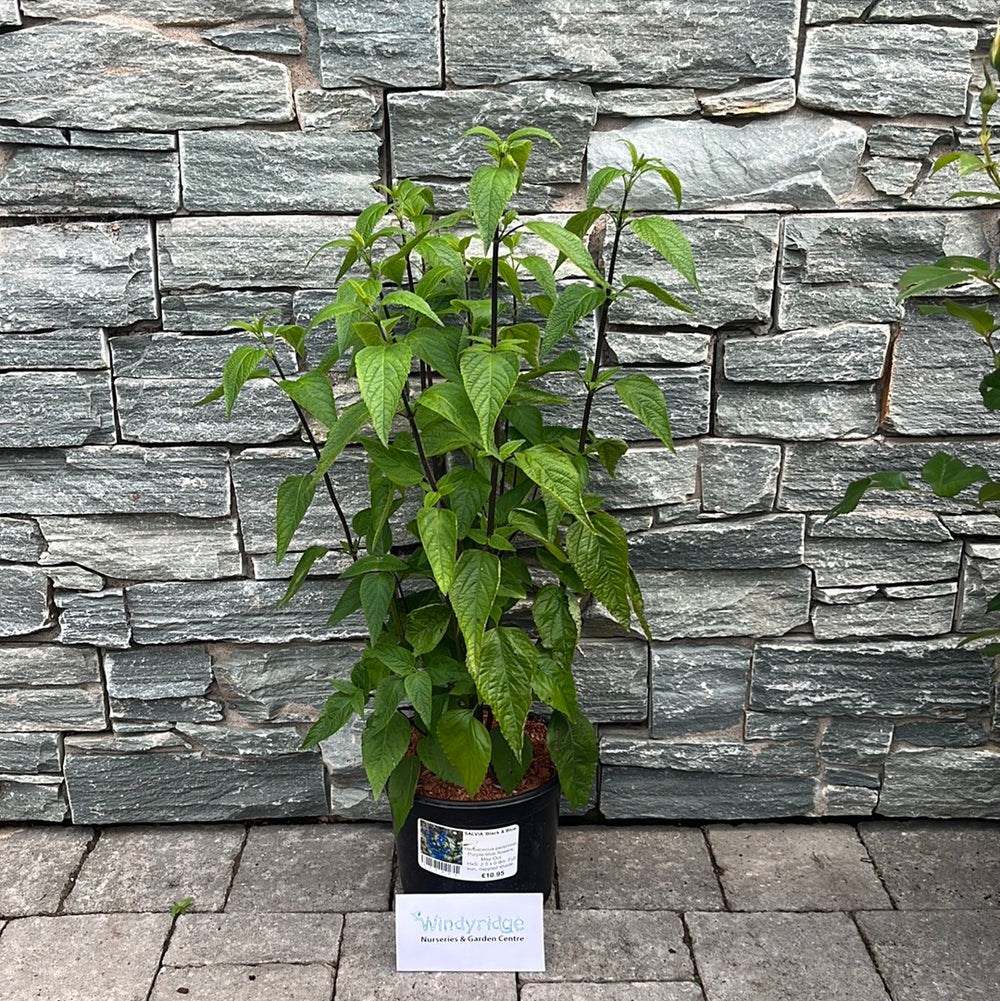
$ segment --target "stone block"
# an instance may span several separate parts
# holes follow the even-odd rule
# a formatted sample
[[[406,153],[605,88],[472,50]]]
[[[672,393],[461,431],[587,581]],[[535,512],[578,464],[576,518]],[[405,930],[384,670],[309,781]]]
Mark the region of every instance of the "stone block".
[[[177,151],[177,136],[172,133],[129,131],[112,132],[88,129],[69,129],[70,146],[98,149],[136,150],[154,152]]]
[[[810,539],[805,542],[805,560],[815,573],[817,586],[834,587],[870,584],[889,584],[901,582],[938,581],[958,578],[962,549],[961,542],[929,543],[899,539]]]
[[[103,330],[82,328],[66,328],[56,330],[22,333],[8,332],[0,342],[0,364],[4,369],[81,370],[107,369],[110,364],[107,338]]]
[[[125,149],[95,149],[26,146],[15,148],[0,167],[0,215],[27,216],[50,215],[163,215],[177,211],[180,205],[179,173],[177,154],[156,152],[136,152]]]
[[[5,732],[0,735],[0,774],[57,774],[61,772],[61,760],[59,734],[53,733],[30,732]]]
[[[22,0],[22,7],[27,16],[47,18],[86,17],[103,14],[127,15],[159,24],[211,24],[258,17],[290,17],[293,13],[293,0]]]
[[[3,0],[0,3],[0,25],[8,26],[6,25],[16,26],[21,24],[20,13],[17,0]]]
[[[880,766],[888,753],[893,739],[893,724],[889,721],[860,720],[836,718],[831,720],[823,734],[819,747],[821,756],[825,761],[851,765],[868,766]]]
[[[637,570],[664,569],[712,570],[795,567],[802,565],[805,519],[800,515],[769,515],[731,521],[705,521],[694,524],[656,528],[638,535],[630,547],[630,563]]]
[[[36,521],[28,519],[0,517],[0,560],[18,563],[33,563],[37,561],[44,547],[44,543]]]
[[[985,609],[1000,588],[1000,545],[989,543],[966,543],[959,588],[958,611],[956,629],[962,632],[971,632],[995,628],[994,616]]]
[[[218,517],[230,515],[229,480],[226,451],[218,449],[179,448],[147,449],[129,445],[88,447],[65,450],[37,450],[9,453],[5,460],[4,481],[0,488],[0,510],[15,512],[29,510],[40,515],[179,513],[191,517]]]
[[[587,159],[589,176],[605,165],[623,165],[623,139],[631,142],[641,151],[668,150],[668,163],[682,178],[684,193],[683,207],[688,210],[831,208],[841,203],[853,190],[866,138],[865,130],[854,124],[807,112],[798,112],[778,117],[753,120],[738,127],[702,119],[678,121],[646,119],[633,122],[618,130],[595,132],[590,139]],[[639,181],[629,202],[637,209],[676,211],[676,202],[668,186],[659,179]]]
[[[833,327],[808,329],[767,336],[728,338],[724,346],[724,370],[727,380],[737,382],[805,383],[872,381],[882,378],[890,331],[888,326],[867,324],[839,324]]]
[[[970,747],[984,745],[987,741],[986,731],[981,723],[973,723],[962,721],[949,722],[907,722],[897,724],[895,728],[895,740],[912,746],[941,748],[954,747]]]
[[[856,832],[849,826],[812,826],[767,824],[747,826],[710,826],[706,832],[729,908],[735,911],[845,911],[888,908],[891,903]]]
[[[334,983],[334,967],[320,963],[296,964],[268,964],[256,962],[246,965],[219,964],[182,969],[167,966],[161,969],[149,1001],[174,1001],[178,995],[189,994],[192,999],[204,998],[213,1001],[261,1001],[280,996],[293,997],[298,1001],[329,1001]]]
[[[828,520],[820,515],[809,517],[807,531],[810,538],[870,539],[907,540],[917,542],[949,542],[953,537],[938,515],[929,512],[887,507],[879,509],[867,504],[862,509]],[[941,590],[927,591],[925,587],[932,587],[936,585],[925,585],[920,593],[909,592],[905,595],[899,593],[894,596],[927,596],[933,593],[946,593]]]
[[[380,911],[388,909],[392,874],[393,844],[391,829],[385,825],[360,824],[344,825],[260,826],[251,828],[227,904],[227,912],[266,911],[271,913],[290,912],[332,912]]]
[[[178,724],[204,724],[220,722],[223,718],[223,707],[214,700],[197,697],[149,699],[118,698],[110,697],[109,702],[111,719],[116,726],[121,723],[167,725]]]
[[[96,652],[84,649],[71,649],[48,643],[0,643],[0,686],[10,688],[26,684],[28,678],[33,685],[44,686],[64,686],[98,684],[101,678]]]
[[[211,660],[207,650],[202,646],[182,647],[140,648],[106,652],[105,667],[108,694],[113,698],[126,699],[158,699],[196,697],[206,693],[213,680]]]
[[[629,118],[649,117],[653,118],[674,117],[686,117],[697,113],[700,106],[693,90],[688,88],[644,87],[617,87],[596,91],[595,95],[598,102],[598,112],[603,115],[611,115]]]
[[[301,87],[295,89],[295,104],[299,125],[302,130],[330,129],[338,131],[377,131],[382,125],[382,104],[377,91],[366,89],[349,89],[330,91],[315,87]]]
[[[606,345],[609,359],[620,365],[656,365],[665,364],[698,365],[708,363],[711,344],[711,336],[694,331],[631,331],[609,330]]]
[[[847,817],[870,816],[877,810],[878,790],[847,785],[827,784],[820,785],[817,794],[817,815],[825,817],[843,816]]]
[[[294,28],[284,25],[260,25],[255,27],[233,28],[213,28],[201,32],[202,37],[216,46],[233,52],[291,56],[300,55],[302,51],[302,40],[299,34]]]
[[[698,449],[692,444],[678,444],[673,453],[659,445],[633,445],[619,462],[614,479],[610,478],[602,466],[591,469],[591,482],[595,491],[605,498],[606,506],[612,510],[628,510],[683,502],[694,495],[696,488]]]
[[[647,614],[653,637],[660,640],[733,636],[751,636],[780,635],[808,621],[811,572],[804,568],[775,570],[687,570],[638,572],[637,576],[645,598]]]
[[[340,88],[374,83],[395,89],[441,86],[441,13],[437,0],[380,0],[362,10],[349,0],[309,0],[302,10],[310,32],[309,47],[312,66],[324,88]]]
[[[275,323],[292,323],[292,295],[283,291],[259,292],[242,290],[212,293],[182,293],[163,296],[161,300],[162,321],[165,328],[183,331],[206,331],[221,330],[237,319],[247,319],[268,314]]]
[[[807,31],[799,84],[799,101],[804,105],[837,111],[896,117],[917,114],[933,114],[956,118],[965,114],[967,88],[970,80],[970,57],[978,42],[978,32],[970,28],[951,28],[935,25],[857,24],[812,28]]]
[[[361,210],[375,199],[373,185],[380,182],[379,137],[369,132],[342,132],[326,129],[304,132],[271,132],[252,130],[182,132],[180,141],[184,207],[191,212],[243,213],[262,212],[318,212],[341,213]]]
[[[0,374],[0,394],[5,400],[0,426],[0,448],[23,448],[104,444],[115,442],[115,425],[109,372],[79,372],[9,372]]]
[[[152,30],[123,24],[64,19],[0,35],[0,116],[18,123],[103,130],[137,128],[153,131],[286,122],[294,118],[288,68],[253,56],[230,54],[210,46],[177,39]]]
[[[44,128],[24,128],[13,126],[0,126],[0,143],[9,144],[27,144],[57,146],[67,146],[69,142],[65,130]]]
[[[813,743],[818,733],[819,722],[817,718],[800,714],[778,713],[770,713],[747,711],[745,715],[744,736],[747,741],[782,741],[797,740]]]
[[[774,503],[781,464],[781,449],[780,445],[712,439],[702,439],[698,444],[701,476],[701,499],[703,511],[715,513],[738,514],[771,510]]]
[[[38,822],[50,824],[62,824],[67,818],[68,811],[62,781],[52,776],[0,775],[0,822]]]
[[[786,330],[845,322],[872,323],[888,323],[900,320],[904,309],[896,300],[896,291],[893,287],[849,284],[803,284],[778,284],[776,325],[779,330]]]
[[[115,379],[205,379],[212,376],[219,382],[224,364],[235,349],[248,343],[249,336],[242,331],[200,335],[172,333],[153,333],[117,335],[110,339]],[[279,360],[288,370],[294,366],[294,354],[291,349],[279,343],[277,351]]]
[[[625,639],[606,640],[596,638],[580,640],[576,648],[573,666],[580,708],[592,722],[646,722],[649,710],[649,687],[648,647],[644,641]]]
[[[831,605],[860,605],[879,594],[880,589],[874,585],[862,587],[814,588],[813,593],[814,600],[821,603]]]
[[[55,592],[55,602],[59,612],[60,642],[67,644],[90,644],[115,648],[127,647],[131,639],[128,617],[126,612],[122,588],[110,588],[99,592]]]
[[[750,666],[751,652],[749,647],[730,645],[665,644],[654,642],[651,649],[651,711],[650,734],[653,738],[676,737],[728,730],[742,725]]]
[[[157,316],[152,273],[152,242],[149,222],[142,220],[124,220],[117,222],[73,222],[18,226],[0,229],[0,331],[21,331],[72,326],[124,326]],[[13,36],[9,34],[0,36],[0,42]]]
[[[698,103],[703,114],[712,117],[726,117],[773,114],[789,110],[794,107],[796,98],[796,87],[794,78],[784,78],[762,83],[742,85],[719,92],[699,95]]]
[[[980,654],[965,648],[956,648],[952,639],[944,640],[817,643],[790,640],[760,642],[755,646],[749,707],[756,710],[801,712],[814,715],[947,718],[957,712],[985,710],[989,704],[989,665]]]
[[[561,145],[557,147],[542,139],[535,139],[525,179],[535,183],[580,183],[584,159],[597,111],[597,102],[590,88],[586,85],[538,80],[516,83],[494,90],[462,90],[414,92],[391,94],[388,99],[391,133],[393,171],[399,176],[450,177],[469,178],[477,167],[492,161],[479,136],[466,137],[462,134],[472,126],[483,125],[504,136],[528,123],[553,135]]]
[[[174,904],[187,897],[194,898],[190,908],[195,911],[218,911],[223,908],[235,864],[245,837],[244,827],[236,825],[199,826],[178,824],[159,827],[117,827],[103,831],[96,845],[87,857],[64,904],[64,913],[139,912],[169,912]]]
[[[64,730],[94,731],[105,729],[106,716],[102,689],[97,679],[77,686],[55,686],[25,674],[15,685],[6,684],[0,687],[0,729],[8,731],[50,732]],[[25,677],[34,682],[31,687],[22,687]],[[27,658],[24,668],[31,664],[31,658]]]
[[[815,607],[812,614],[813,631],[816,638],[822,640],[844,639],[849,637],[926,636],[944,635],[952,630],[955,610],[955,597],[948,596],[907,599],[874,600],[856,604],[822,604]]]
[[[10,918],[55,913],[65,892],[87,851],[95,832],[86,828],[52,827],[12,827],[0,830],[0,915]]]
[[[996,782],[1000,757],[995,744],[978,748],[925,749],[902,747],[895,748],[886,760],[878,812],[885,817],[970,817],[1000,819],[1000,783]]]
[[[48,602],[49,591],[47,579],[43,571],[32,566],[0,565],[0,636],[14,636],[36,632],[52,624]]]
[[[588,0],[538,13],[529,32],[524,32],[517,0],[502,0],[487,10],[474,0],[448,0],[445,61],[450,79],[460,86],[490,85],[525,77],[543,79],[582,79],[590,82],[716,88],[738,82],[742,77],[771,78],[790,76],[794,67],[799,10],[790,0],[778,0],[763,9],[739,0],[729,6],[726,19],[713,22],[717,29],[709,38],[704,28],[718,10],[704,0],[697,0],[680,8],[655,8],[638,18],[632,10],[612,10],[597,0]]]
[[[525,984],[520,991],[521,1001],[700,1001],[703,997],[699,986],[692,982],[658,982],[602,983],[578,982]]]

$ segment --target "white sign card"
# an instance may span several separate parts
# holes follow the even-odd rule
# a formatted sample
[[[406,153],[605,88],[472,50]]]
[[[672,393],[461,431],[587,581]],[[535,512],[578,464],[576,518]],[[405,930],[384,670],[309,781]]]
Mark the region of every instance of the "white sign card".
[[[544,971],[543,902],[541,893],[459,893],[455,894],[397,894],[395,898],[396,971],[449,972],[514,972]]]

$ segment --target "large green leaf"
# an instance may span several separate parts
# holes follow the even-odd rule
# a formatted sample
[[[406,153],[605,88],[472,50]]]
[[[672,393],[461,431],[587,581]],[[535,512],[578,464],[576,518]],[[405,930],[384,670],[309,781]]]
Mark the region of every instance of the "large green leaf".
[[[440,741],[432,734],[423,734],[417,745],[417,753],[421,761],[431,772],[447,782],[459,787],[463,785],[463,777],[450,762],[442,749]]]
[[[632,232],[653,249],[679,272],[693,288],[698,289],[694,259],[687,239],[677,225],[664,217],[654,216],[633,217],[629,223]]]
[[[420,763],[416,756],[405,755],[390,775],[386,786],[388,799],[392,813],[394,835],[399,833],[412,807],[420,772]]]
[[[579,521],[572,522],[566,533],[566,551],[575,569],[589,591],[626,630],[631,627],[629,572],[627,540],[623,529],[614,518],[603,512],[592,512],[593,528]]]
[[[424,326],[417,328],[406,335],[406,343],[410,346],[413,353],[433,369],[452,382],[461,383],[461,378],[459,367],[459,351],[463,333],[457,328],[450,327],[441,329],[436,329]]]
[[[532,682],[532,686],[539,699],[556,710],[569,716],[574,715],[577,711],[577,699],[572,671],[544,652],[540,652]]]
[[[569,608],[570,597],[564,588],[554,584],[546,584],[539,589],[534,598],[532,608],[532,616],[542,645],[554,653],[560,663],[568,667],[572,662],[578,635],[577,624]]]
[[[556,447],[543,444],[526,449],[515,454],[514,460],[524,473],[563,508],[586,525],[590,520],[582,498],[582,485],[580,473],[570,457]]]
[[[417,671],[404,677],[404,688],[407,697],[420,719],[429,724],[433,716],[432,695],[432,682],[430,676],[424,671]]]
[[[279,382],[280,388],[300,407],[328,428],[336,426],[338,417],[331,384],[325,372],[315,369],[309,371],[295,379],[286,379]]]
[[[419,537],[438,586],[444,595],[448,594],[455,576],[458,535],[458,526],[457,517],[454,511],[436,507],[422,507],[417,514],[417,525]]]
[[[354,699],[345,692],[338,691],[329,696],[319,717],[310,728],[302,744],[303,748],[310,748],[315,746],[321,741],[333,735],[345,726],[355,714],[355,708]]]
[[[399,713],[394,711],[384,720],[377,719],[374,715],[370,716],[362,735],[362,760],[375,800],[379,797],[386,782],[406,753],[409,747],[411,734],[411,726],[408,720]]]
[[[360,430],[369,420],[367,407],[362,400],[351,405],[340,413],[335,424],[329,430],[327,439],[323,446],[314,476],[316,480],[322,477],[332,466],[347,444],[353,441]]]
[[[517,357],[509,351],[470,348],[462,354],[460,364],[464,387],[477,418],[481,443],[484,449],[491,451],[494,447],[494,429],[501,411],[517,381],[519,370]]]
[[[904,474],[892,471],[886,471],[865,476],[850,482],[841,501],[831,508],[823,521],[829,521],[838,516],[849,513],[855,510],[866,492],[872,488],[890,490],[910,490],[915,489]]]
[[[329,548],[322,546],[309,546],[300,557],[284,594],[278,603],[278,607],[284,607],[298,591],[307,578],[309,572],[316,561],[327,555]]]
[[[503,626],[486,631],[481,662],[472,674],[481,696],[491,707],[504,738],[513,751],[520,753],[523,741],[524,724],[532,701],[532,679],[537,661],[536,647],[521,629]]]
[[[445,756],[461,778],[461,784],[470,796],[474,796],[482,784],[489,766],[492,748],[489,732],[469,709],[451,709],[442,714],[435,729],[435,734]]]
[[[597,284],[604,285],[605,281],[594,262],[586,246],[578,236],[558,224],[540,220],[526,223],[525,228],[539,237],[556,249],[562,257],[566,258]]]
[[[496,556],[483,550],[466,550],[458,560],[449,598],[465,642],[469,670],[475,674],[481,652],[485,627],[498,592],[501,574],[500,561]]]
[[[457,466],[438,480],[439,491],[446,496],[449,508],[455,512],[458,520],[458,538],[465,538],[475,519],[484,509],[487,503],[490,491],[490,482],[484,475],[467,467]]]
[[[554,712],[548,723],[547,745],[558,773],[562,790],[573,808],[580,809],[587,805],[590,795],[598,760],[598,748],[596,735],[592,724],[579,712],[570,718],[559,712]]]
[[[396,290],[385,295],[382,300],[383,306],[396,305],[413,311],[429,319],[438,327],[443,326],[441,319],[422,296],[405,290]]]
[[[673,446],[667,405],[660,387],[648,376],[641,373],[633,373],[617,380],[614,385],[619,397],[644,426],[654,434],[673,452]]]
[[[388,444],[392,420],[399,405],[403,388],[409,375],[412,356],[408,346],[400,341],[386,344],[372,345],[359,350],[355,357],[360,391],[375,430],[383,444]]]
[[[436,648],[446,633],[451,620],[451,610],[444,604],[433,603],[416,608],[410,612],[407,619],[405,634],[406,639],[417,655],[428,653]]]
[[[493,164],[480,167],[473,175],[469,188],[469,202],[479,234],[485,247],[490,245],[496,233],[501,219],[511,198],[517,189],[520,175],[516,169]]]
[[[233,407],[241,389],[252,376],[267,353],[264,349],[245,345],[235,349],[230,355],[223,368],[222,383],[227,418],[231,416]]]
[[[361,579],[360,592],[361,605],[372,642],[376,642],[383,629],[384,621],[389,609],[395,587],[395,579],[392,574],[385,572],[375,572],[364,575]]]
[[[581,283],[573,283],[563,289],[554,303],[548,317],[540,351],[541,357],[546,357],[550,350],[573,331],[577,323],[600,307],[606,298],[605,292],[601,289]]]
[[[470,441],[477,437],[479,424],[477,416],[462,385],[458,383],[445,382],[436,384],[423,392],[418,399],[418,405],[446,419],[467,435]]]
[[[921,477],[938,497],[949,498],[957,496],[961,491],[978,482],[988,481],[989,475],[982,465],[969,466],[959,459],[944,452],[938,452],[926,462],[921,472]]]
[[[515,754],[498,728],[490,732],[492,748],[491,763],[498,782],[505,792],[513,793],[525,775],[531,763],[533,752],[531,741],[526,734],[522,733],[522,745],[519,752]]]
[[[277,563],[282,560],[287,551],[292,538],[312,502],[315,492],[315,480],[310,475],[294,475],[285,479],[279,487],[277,493],[275,525],[276,529]]]

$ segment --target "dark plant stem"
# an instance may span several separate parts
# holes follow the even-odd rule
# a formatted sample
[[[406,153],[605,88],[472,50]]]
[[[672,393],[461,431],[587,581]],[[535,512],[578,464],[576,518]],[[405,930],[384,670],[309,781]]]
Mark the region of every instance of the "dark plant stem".
[[[404,383],[402,399],[405,414],[407,418],[424,473],[433,490],[437,491],[437,481],[431,464],[426,454],[412,408],[409,402],[409,386]]]
[[[490,339],[492,348],[496,349],[498,342],[499,316],[499,259],[500,235],[499,228],[495,231],[492,244],[491,287],[490,286],[491,308],[491,320]],[[500,479],[500,461],[493,460],[487,518],[487,538],[492,537],[495,528],[496,508],[499,493],[502,486]],[[501,429],[499,417],[494,428],[494,444],[499,446]]]

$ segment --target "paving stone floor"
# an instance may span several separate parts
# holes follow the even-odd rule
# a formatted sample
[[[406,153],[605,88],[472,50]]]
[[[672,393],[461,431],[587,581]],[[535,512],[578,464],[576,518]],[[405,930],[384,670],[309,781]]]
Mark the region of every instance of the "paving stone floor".
[[[619,827],[565,826],[559,833],[556,887],[545,914],[547,971],[527,974],[395,974],[391,907],[395,875],[391,834],[385,826],[319,823],[82,828],[0,825],[0,1000],[5,1001],[470,1001],[925,1001],[995,1001],[1000,991],[1000,822],[872,822]]]

